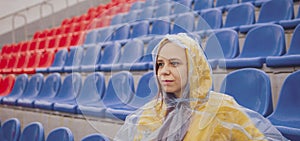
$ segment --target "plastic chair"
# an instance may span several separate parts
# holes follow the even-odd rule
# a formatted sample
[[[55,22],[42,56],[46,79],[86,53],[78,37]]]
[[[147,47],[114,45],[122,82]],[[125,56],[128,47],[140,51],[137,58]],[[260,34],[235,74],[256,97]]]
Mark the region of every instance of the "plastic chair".
[[[262,68],[263,64],[265,63],[267,55],[268,56],[279,56],[284,54],[285,52],[285,36],[284,31],[282,27],[278,25],[271,24],[269,25],[260,26],[250,30],[246,36],[243,48],[239,56],[233,59],[228,59],[220,60],[219,63],[219,67],[224,68],[240,68],[249,67]]]
[[[222,27],[222,12],[218,9],[210,9],[206,10],[202,10],[198,19],[197,24],[195,28],[195,31],[208,30],[213,29],[217,29]]]
[[[185,13],[191,11],[192,0],[178,0],[180,1],[176,1],[173,5],[173,13],[171,14],[180,14]]]
[[[261,6],[259,16],[257,21],[256,24],[249,25],[245,25],[240,27],[240,32],[244,33],[249,31],[251,29],[262,24],[269,23],[278,23],[282,20],[289,20],[293,18],[294,16],[293,0],[272,0],[267,2],[266,2]],[[277,10],[274,10],[275,9]],[[273,14],[270,14],[271,13]]]
[[[117,41],[121,42],[125,41],[129,38],[130,32],[130,25],[128,24],[122,24],[124,25],[117,26],[114,31],[112,39],[112,41]]]
[[[133,24],[132,27],[132,33],[130,34],[130,38],[136,38],[146,36],[149,34],[149,23],[150,25],[149,21],[145,20],[143,21],[141,21]]]
[[[0,140],[3,141],[19,141],[19,139],[21,132],[21,127],[20,122],[19,120],[15,118],[12,118],[7,120],[2,124],[0,132]]]
[[[155,6],[156,2],[155,4],[156,0],[145,0],[144,5],[143,7],[146,8],[146,7],[150,7]]]
[[[217,0],[215,6],[216,7],[220,9],[222,11],[224,11],[229,8],[235,4],[236,4],[240,1],[236,0]]]
[[[30,54],[28,53],[24,53],[20,54],[20,55],[17,62],[18,62],[16,66],[14,66],[16,67],[12,69],[12,72],[16,74],[21,74],[23,70],[27,65],[30,57]]]
[[[84,56],[83,56],[79,67],[74,70],[75,71],[88,72],[95,71],[96,67],[96,63],[101,59],[101,48],[102,50],[101,46],[95,46],[97,45],[89,47],[88,47],[85,52]]]
[[[96,34],[97,34],[96,37],[97,35],[96,40],[96,44],[99,43],[101,43],[111,41],[112,37],[114,32],[113,33],[113,28],[109,27],[106,27],[99,29]]]
[[[300,138],[300,116],[299,118],[300,113],[298,107],[300,106],[299,103],[299,96],[300,90],[298,85],[296,84],[299,84],[300,76],[300,71],[296,71],[296,72],[289,74],[285,80],[284,81],[280,92],[278,101],[277,106],[274,111],[268,118],[277,129],[287,138],[291,140],[299,140]]]
[[[300,40],[300,25],[298,25],[295,29],[293,33],[292,40],[291,38],[291,43],[289,49],[286,54],[285,54],[282,56],[270,56],[266,58],[266,65],[269,67],[289,67],[300,66],[300,61],[299,63],[300,55],[300,46],[299,48]]]
[[[142,8],[144,4],[144,2],[138,1],[136,2],[135,2],[131,5],[130,10],[131,11],[138,10]]]
[[[129,102],[122,106],[113,106],[109,107],[106,109],[106,113],[109,113],[119,118],[120,119],[125,120],[126,116],[132,113],[133,113],[133,111],[141,107],[152,100],[157,94],[158,92],[158,90],[155,78],[152,71],[144,74],[139,80],[137,88],[136,93],[133,97]]]
[[[111,27],[112,25],[116,25],[121,24],[123,20],[123,15],[125,15],[121,13],[119,14],[114,15],[111,21],[111,25],[110,23]]]
[[[1,84],[0,90],[0,94],[1,98],[3,96],[7,96],[12,90],[15,82],[16,76],[12,74],[7,75],[5,78],[0,78],[1,79],[0,83],[1,81],[0,85]]]
[[[26,126],[21,134],[20,139],[19,141],[43,141],[45,140],[44,133],[44,129],[41,123],[37,122],[32,122],[34,123],[31,123],[27,125]]]
[[[28,81],[28,75],[26,74],[20,74],[22,75],[18,75],[16,79],[13,87],[11,92],[6,96],[1,98],[1,103],[5,104],[14,103],[15,100],[23,94],[23,92],[25,89],[27,85]]]
[[[51,66],[46,69],[42,69],[42,68],[37,69],[37,72],[62,72],[63,67],[65,63],[66,59],[68,55],[68,51],[65,49],[61,49],[63,50],[58,50],[60,51],[56,52],[54,59],[54,60]]]
[[[213,0],[194,0],[194,9],[193,7],[194,11],[200,11],[206,9],[214,7],[213,6]]]
[[[81,141],[110,141],[109,138],[108,139],[105,135],[97,133],[93,133],[95,134],[91,134],[84,137]]]
[[[114,43],[112,43],[104,46],[103,53],[103,55],[102,55],[99,63],[97,63],[97,70],[100,71],[110,71],[111,69],[111,67],[114,62],[118,62],[120,57],[119,52],[121,51],[121,47],[120,43],[116,42]]]
[[[165,17],[171,15],[172,9],[173,4],[171,3],[164,3],[160,5],[155,9],[154,19],[155,18]]]
[[[205,52],[212,69],[214,69],[217,67],[219,59],[224,59],[235,58],[239,53],[239,39],[237,32],[233,30],[229,29],[225,29],[223,30],[217,31],[210,35],[207,40],[206,42],[206,46],[204,52]]]
[[[49,135],[47,136],[46,141],[59,141],[57,140],[62,141],[74,141],[74,137],[73,134],[69,128],[65,127],[60,127],[56,128],[50,131]]]
[[[83,56],[84,51],[82,47],[80,46],[76,47],[74,47],[70,49],[70,51],[66,60],[62,71],[64,72],[68,72],[68,73],[72,72],[76,70],[80,64]]]
[[[164,19],[157,19],[152,22],[152,28],[150,32],[151,35],[149,36],[153,35],[151,36],[165,35],[170,33],[170,19],[166,18]]]
[[[173,28],[171,32],[171,34],[175,34],[185,32],[183,33],[188,33],[193,31],[194,29],[194,22],[195,20],[194,13],[185,13],[187,14],[183,14],[175,18]]]
[[[155,9],[153,8],[155,7],[149,7],[142,9],[142,10],[139,14],[137,18],[137,20],[148,20],[153,18]]]
[[[230,95],[235,98],[236,101],[241,105],[245,107],[255,111],[259,113],[265,117],[272,113],[273,109],[272,98],[271,86],[269,76],[264,72],[260,70],[252,68],[244,68],[246,69],[242,69],[234,71],[228,74],[223,81],[221,87],[220,92],[223,93]]]
[[[252,4],[248,3],[243,3],[229,9],[229,10],[226,17],[226,21],[224,25],[224,27],[229,27],[233,29],[238,30],[240,25],[247,25],[254,24],[255,22],[255,8]]]
[[[94,72],[96,73],[89,74],[86,78],[84,82],[83,86],[76,100],[78,104],[77,113],[85,115],[100,115],[104,116],[104,110],[101,114],[101,112],[93,112],[93,110],[97,109],[94,107],[98,107],[102,110],[104,106],[103,105],[102,101],[101,101],[105,92],[105,78],[103,74],[99,72]]]
[[[130,11],[124,15],[122,21],[122,23],[131,23],[136,21],[138,16],[138,11]]]
[[[54,60],[55,53],[53,52],[45,51],[47,52],[45,52],[41,55],[40,60],[38,65],[33,72],[34,73],[39,72],[41,68],[44,69],[46,69],[51,66]]]
[[[93,29],[95,30],[90,30],[86,35],[84,43],[84,47],[85,46],[95,45],[96,43],[97,31],[99,30]]]
[[[298,9],[297,17],[296,17],[293,19],[283,20],[279,21],[279,24],[285,28],[286,29],[292,29],[296,27],[300,22],[300,9],[299,11]],[[297,8],[299,9],[299,7]]]
[[[61,85],[61,78],[59,73],[51,73],[53,74],[49,74],[45,80],[43,86],[40,91],[38,95],[36,97],[29,99],[23,99],[22,102],[22,106],[29,107],[34,107],[34,103],[37,101],[50,99],[54,97],[57,93]]]
[[[33,100],[39,93],[42,87],[43,87],[44,79],[43,75],[39,73],[32,75],[30,79],[26,88],[21,96],[16,99],[15,104],[16,105],[21,106],[25,106],[25,104],[23,102],[29,99]]]

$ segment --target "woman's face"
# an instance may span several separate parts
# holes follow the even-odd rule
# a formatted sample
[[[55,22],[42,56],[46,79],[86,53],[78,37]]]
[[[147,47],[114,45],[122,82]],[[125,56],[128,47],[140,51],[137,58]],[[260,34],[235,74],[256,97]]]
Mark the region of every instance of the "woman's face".
[[[185,51],[185,49],[171,42],[167,42],[163,47],[162,46],[158,54],[157,63],[158,68],[157,69],[157,73],[159,81],[163,90],[164,91],[168,93],[174,93],[177,98],[181,97],[181,95],[187,83],[188,78],[187,63],[187,59]]]

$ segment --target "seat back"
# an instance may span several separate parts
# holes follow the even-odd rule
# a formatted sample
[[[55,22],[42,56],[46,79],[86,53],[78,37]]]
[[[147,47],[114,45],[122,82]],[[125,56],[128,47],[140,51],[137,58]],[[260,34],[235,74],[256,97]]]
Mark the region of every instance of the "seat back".
[[[156,8],[154,16],[156,18],[168,16],[171,14],[172,10],[172,8],[173,4],[171,3],[164,3],[160,5]]]
[[[97,133],[93,133],[95,134],[91,134],[89,135],[84,137],[81,141],[110,141],[105,135]]]
[[[194,0],[194,9],[195,11],[199,11],[205,9],[212,8],[213,6],[213,1],[215,0]]]
[[[144,54],[144,45],[142,41],[138,39],[135,39],[128,41],[123,48],[123,53],[121,55],[121,59],[120,57],[119,63],[129,63],[140,62],[140,61],[142,58]]]
[[[39,93],[42,87],[44,82],[44,78],[42,74],[41,73],[37,73],[37,74],[32,75],[30,79],[26,88],[20,98],[29,98],[36,97]]]
[[[106,27],[102,28],[98,30],[97,29],[96,38],[96,43],[99,43],[109,41],[112,39],[113,33],[113,28],[109,27]]]
[[[192,1],[190,0],[180,0],[176,2],[175,2],[173,6],[173,13],[171,14],[178,14],[185,13],[191,11],[191,7]]]
[[[68,55],[68,53],[67,49],[61,49],[63,50],[58,50],[60,51],[56,52],[54,59],[54,60],[51,66],[54,67],[63,66],[65,63],[66,59]]]
[[[298,25],[295,29],[293,33],[293,35],[291,41],[290,46],[287,53],[288,55],[299,54],[300,54],[300,45],[299,47],[300,41],[300,25]]]
[[[128,103],[131,99],[134,93],[134,82],[133,77],[131,73],[126,71],[122,71],[115,74],[113,74],[108,83],[108,85],[104,96],[102,101],[103,101],[104,104],[108,106],[111,105]]]
[[[194,29],[194,22],[195,20],[194,13],[188,13],[180,15],[179,16],[175,18],[172,31],[171,30],[171,34],[175,34],[183,32],[188,33],[188,32],[192,32]]]
[[[155,38],[150,41],[149,42],[147,45],[147,49],[145,55],[143,57],[141,62],[151,62],[153,61],[152,56],[152,52],[153,50],[156,46],[162,39],[163,38]]]
[[[236,26],[247,25],[255,23],[255,8],[252,4],[248,3],[243,3],[229,9],[226,19],[226,21],[224,25],[224,27],[231,27]]]
[[[74,137],[73,134],[69,128],[63,127],[59,127],[57,128],[56,128],[51,131],[50,132],[48,136],[47,137],[46,141],[59,141],[57,140],[62,141],[74,141]]]
[[[242,69],[234,71],[228,74],[223,81],[221,87],[220,92],[233,96],[238,103],[243,106],[250,109],[255,111],[266,117],[267,116],[272,113],[273,110],[272,97],[270,79],[266,73],[260,70],[252,68],[244,68],[246,69]]]
[[[170,20],[166,18],[167,19],[158,19],[153,21],[152,25],[151,34],[156,35],[164,35],[169,34],[170,30]]]
[[[28,75],[26,74],[20,74],[22,75],[18,75],[16,79],[13,87],[12,90],[7,96],[12,97],[17,97],[21,96],[26,87],[28,83]]]
[[[122,23],[123,17],[124,14],[121,13],[119,14],[114,15],[111,21],[111,25],[115,25],[120,24]]]
[[[137,1],[133,3],[130,8],[130,11],[137,10],[141,9],[143,7],[144,3],[145,2]]]
[[[147,36],[149,32],[149,21],[145,20],[146,21],[141,21],[137,23],[132,25],[132,32],[130,36],[132,38],[140,37],[143,36]]]
[[[0,132],[0,140],[3,141],[19,141],[19,139],[21,132],[21,127],[20,122],[19,120],[15,118],[12,118],[7,120],[2,124]]]
[[[57,94],[54,98],[54,99],[59,100],[71,100],[76,98],[81,88],[82,83],[81,76],[79,73],[73,73],[69,74],[65,77],[62,85]]]
[[[95,72],[91,74],[90,74],[86,77],[82,88],[81,89],[79,94],[76,100],[79,105],[91,104],[89,103],[97,102],[101,100],[105,92],[105,78],[103,74],[99,72]]]
[[[20,141],[43,141],[45,140],[44,133],[44,129],[41,123],[37,122],[32,122],[34,123],[31,123],[25,127],[20,137]]]
[[[119,43],[115,42],[116,43],[112,43],[108,45],[104,46],[103,53],[102,58],[101,56],[100,64],[111,64],[115,62],[118,62],[120,57],[119,54],[119,53],[121,50],[121,45]]]
[[[79,46],[77,47],[75,47],[71,48],[66,60],[64,66],[78,66],[80,65],[83,54],[83,48]]]
[[[95,30],[90,30],[86,35],[84,43],[84,45],[95,44],[96,43],[96,39],[97,35],[96,37],[97,33],[97,30],[93,29]]]
[[[143,20],[152,18],[154,15],[154,8],[152,7],[148,7],[143,9],[142,10],[137,18],[137,20]]]
[[[10,74],[8,75],[4,78],[0,80],[1,87],[0,88],[0,96],[5,96],[9,94],[11,92],[14,85],[16,79],[15,76],[16,75]]]
[[[200,16],[197,21],[197,25],[195,31],[205,30],[212,29],[217,29],[221,27],[222,27],[222,12],[218,9],[209,9],[207,10],[202,10],[200,14],[201,18]]]
[[[16,64],[16,68],[17,68],[21,69],[26,67],[27,66],[30,55],[27,53],[23,53],[21,54],[20,54],[17,65]]]
[[[155,4],[156,0],[146,0],[144,4],[144,8],[149,7],[155,6]]]
[[[238,2],[238,0],[217,0],[216,3],[215,7],[226,6],[226,5],[237,4]]]
[[[28,62],[26,66],[24,67],[27,68],[34,68],[38,67],[39,61],[40,63],[41,54],[40,53],[36,53],[35,52],[28,54],[29,56]]]
[[[84,56],[82,58],[81,62],[81,66],[91,65],[95,65],[97,63],[98,59],[101,59],[101,47],[99,46],[95,46],[97,45],[89,47],[88,47],[85,52]]]
[[[48,67],[52,64],[54,59],[54,54],[56,53],[49,51],[44,52],[41,56],[40,59],[38,66],[40,68],[44,68]]]
[[[128,23],[135,22],[137,18],[138,14],[138,11],[130,11],[124,15],[123,18],[122,23]]]
[[[236,31],[228,29],[224,29],[226,30],[223,30],[215,32],[208,37],[206,44],[205,51],[204,51],[206,54],[208,59],[217,59],[232,58],[236,57],[239,53],[239,44],[238,35]]]
[[[130,26],[129,24],[125,24],[120,26],[119,26],[115,28],[115,30],[113,34],[112,40],[114,41],[119,40],[128,39],[128,38],[130,34]]]
[[[285,35],[284,30],[281,26],[272,24],[268,24],[270,25],[267,25],[256,27],[250,30],[246,35],[244,44],[243,49],[239,57],[259,57],[276,56],[283,55],[285,52]]]
[[[37,99],[48,98],[52,98],[56,95],[60,88],[61,84],[61,77],[59,73],[52,73],[48,75],[44,82],[44,84],[38,96],[37,95]]]
[[[266,2],[261,6],[259,16],[257,22],[257,23],[276,22],[280,21],[281,20],[289,20],[295,17],[294,16],[293,0],[272,0],[267,2]]]

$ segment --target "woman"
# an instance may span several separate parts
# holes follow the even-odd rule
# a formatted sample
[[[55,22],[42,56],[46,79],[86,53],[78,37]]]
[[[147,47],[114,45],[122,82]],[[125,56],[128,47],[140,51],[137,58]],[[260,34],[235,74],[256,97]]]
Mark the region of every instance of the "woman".
[[[189,37],[185,34],[180,34],[176,35],[166,35],[153,51],[156,75],[159,88],[159,93],[156,99],[150,102],[133,114],[127,117],[126,121],[117,134],[114,140],[165,140],[172,141],[183,140],[188,141],[193,140],[214,141],[219,140],[223,141],[234,140],[239,140],[243,141],[250,140],[286,140],[274,126],[266,119],[257,113],[248,109],[239,106],[233,98],[227,95],[211,91],[212,85],[212,76],[210,67],[204,54],[197,42]]]

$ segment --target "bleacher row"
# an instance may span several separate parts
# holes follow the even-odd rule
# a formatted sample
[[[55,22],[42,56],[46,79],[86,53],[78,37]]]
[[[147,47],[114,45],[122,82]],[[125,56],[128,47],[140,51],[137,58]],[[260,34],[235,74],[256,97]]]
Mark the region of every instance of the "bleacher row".
[[[73,133],[72,132],[69,128],[65,127],[59,127],[52,130],[46,138],[45,136],[44,129],[43,125],[39,122],[33,122],[29,124],[24,127],[23,131],[21,131],[21,126],[22,126],[20,122],[17,118],[10,118],[3,122],[2,126],[0,120],[0,140],[3,141],[55,141],[59,141],[57,140],[66,141],[74,141]],[[103,141],[109,141],[109,138],[108,138],[104,135],[98,133],[94,133],[94,134],[87,135],[87,136],[81,139],[81,141],[96,141],[94,140]]]

